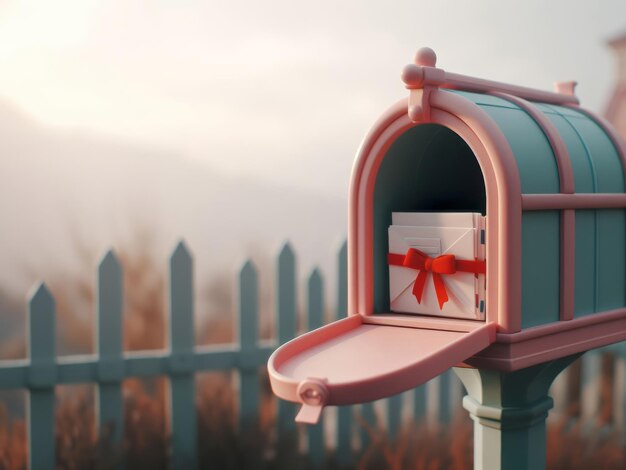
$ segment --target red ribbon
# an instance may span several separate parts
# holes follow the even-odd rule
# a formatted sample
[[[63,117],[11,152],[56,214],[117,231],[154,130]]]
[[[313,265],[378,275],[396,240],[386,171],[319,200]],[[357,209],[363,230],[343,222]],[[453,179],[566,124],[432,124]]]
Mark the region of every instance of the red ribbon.
[[[441,310],[444,304],[449,300],[442,275],[456,273],[457,271],[478,274],[484,274],[486,270],[485,261],[473,260],[457,260],[453,254],[447,254],[432,258],[418,249],[410,248],[405,255],[389,253],[388,256],[389,265],[408,267],[419,271],[414,284],[412,292],[416,298],[418,303],[421,303],[424,288],[429,272],[432,273],[433,281],[440,309]]]

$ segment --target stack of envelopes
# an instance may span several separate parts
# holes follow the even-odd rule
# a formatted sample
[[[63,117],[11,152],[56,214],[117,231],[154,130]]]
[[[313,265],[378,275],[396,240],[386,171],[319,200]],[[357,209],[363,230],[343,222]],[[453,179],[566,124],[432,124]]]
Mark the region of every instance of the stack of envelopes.
[[[480,213],[416,212],[412,213],[392,213],[392,224],[389,228],[389,258],[390,310],[396,312],[480,320],[485,319],[485,218]]]

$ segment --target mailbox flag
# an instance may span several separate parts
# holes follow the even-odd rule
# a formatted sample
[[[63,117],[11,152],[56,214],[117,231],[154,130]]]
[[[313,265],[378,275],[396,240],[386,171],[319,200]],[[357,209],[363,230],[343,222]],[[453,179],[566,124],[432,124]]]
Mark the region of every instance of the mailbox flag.
[[[324,406],[343,405],[367,402],[393,395],[415,387],[428,381],[450,368],[463,362],[495,341],[496,324],[477,322],[475,326],[468,326],[465,332],[374,324],[367,323],[368,316],[353,315],[301,336],[283,345],[273,353],[268,362],[268,368],[272,389],[277,396],[304,405],[295,421],[313,424],[317,422]]]

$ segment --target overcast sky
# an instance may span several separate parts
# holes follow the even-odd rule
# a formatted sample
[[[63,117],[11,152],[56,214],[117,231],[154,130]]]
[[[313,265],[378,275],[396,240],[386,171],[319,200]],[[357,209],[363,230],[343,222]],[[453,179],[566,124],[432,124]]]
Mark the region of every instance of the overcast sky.
[[[602,112],[612,83],[613,60],[604,42],[626,30],[626,2],[614,0],[597,2],[569,1],[358,1],[321,0],[211,1],[52,0],[12,2],[0,0],[0,95],[50,126],[82,130],[113,136],[167,150],[183,158],[198,159],[223,172],[248,175],[339,195],[345,195],[354,154],[367,129],[390,104],[407,95],[398,76],[403,66],[411,61],[416,49],[427,44],[437,50],[439,66],[446,70],[550,90],[554,81],[576,79],[580,84],[577,92],[585,107]]]

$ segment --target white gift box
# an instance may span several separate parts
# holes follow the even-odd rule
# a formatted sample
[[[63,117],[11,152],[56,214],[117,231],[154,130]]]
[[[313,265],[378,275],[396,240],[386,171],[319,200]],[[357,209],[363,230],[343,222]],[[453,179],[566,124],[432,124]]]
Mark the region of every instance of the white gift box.
[[[485,261],[485,219],[480,213],[392,213],[392,224],[389,228],[389,253],[395,255],[396,261],[405,256],[410,249],[418,250],[424,254],[418,254],[422,260],[427,256],[429,268],[422,270],[391,263],[389,267],[390,295],[390,308],[393,312],[431,315],[445,317],[484,320],[486,308],[485,299],[485,274],[458,271],[448,274],[439,274],[439,278],[443,281],[448,300],[442,305],[435,286],[434,275],[430,267],[432,262],[437,263],[436,258],[442,255],[454,255],[455,260],[474,261]],[[413,290],[420,271],[425,271],[425,281],[419,303]]]

